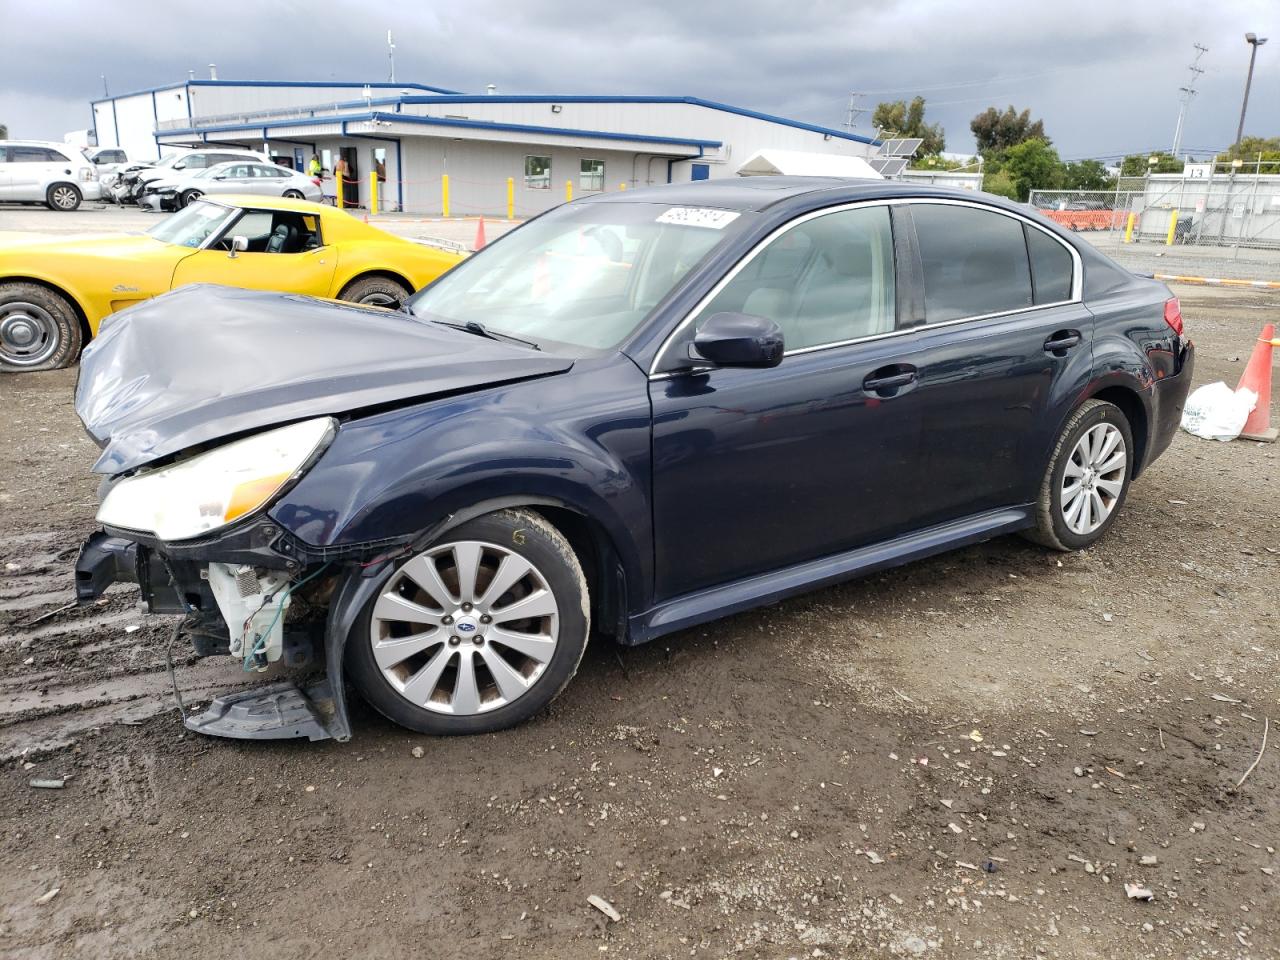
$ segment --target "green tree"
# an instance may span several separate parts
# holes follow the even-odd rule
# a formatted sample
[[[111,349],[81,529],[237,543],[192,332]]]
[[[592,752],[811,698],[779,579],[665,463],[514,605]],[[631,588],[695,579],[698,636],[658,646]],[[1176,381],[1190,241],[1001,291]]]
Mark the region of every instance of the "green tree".
[[[1061,187],[1064,180],[1065,170],[1056,150],[1043,140],[1037,138],[1026,140],[1009,148],[1005,154],[1004,171],[1013,182],[1018,200],[1026,202],[1032,189],[1056,189]]]
[[[1003,113],[993,106],[973,118],[970,125],[977,144],[978,152],[984,155],[1001,152],[1028,140],[1037,139],[1049,145],[1053,141],[1045,134],[1043,120],[1031,120],[1029,108],[1018,113],[1011,104]]]
[[[6,124],[0,124],[0,140],[8,139],[8,129]]]
[[[886,135],[909,138],[920,138],[922,142],[916,154],[923,156],[938,154],[945,150],[945,132],[940,124],[926,124],[924,119],[925,109],[925,98],[918,96],[907,102],[903,100],[880,103],[874,110],[872,120],[874,125]]]
[[[1259,159],[1263,161],[1258,172],[1263,173],[1273,173],[1280,172],[1280,137],[1265,138],[1254,136],[1246,136],[1237,144],[1233,145],[1223,158],[1229,160],[1239,159],[1246,164],[1255,164]],[[1248,172],[1253,172],[1253,168],[1249,165]]]
[[[1019,199],[1016,186],[1006,170],[997,170],[993,172],[985,170],[981,189],[985,192],[1015,200]]]
[[[1064,168],[1063,185],[1065,189],[1086,190],[1105,190],[1114,188],[1115,180],[1107,171],[1106,167],[1097,160],[1085,160],[1067,163]]]
[[[1183,171],[1184,165],[1183,161],[1166,152],[1158,151],[1152,154],[1138,154],[1126,156],[1121,163],[1121,177],[1142,177],[1149,171],[1153,173],[1179,173]],[[1155,165],[1150,165],[1149,160],[1153,155],[1158,160]]]

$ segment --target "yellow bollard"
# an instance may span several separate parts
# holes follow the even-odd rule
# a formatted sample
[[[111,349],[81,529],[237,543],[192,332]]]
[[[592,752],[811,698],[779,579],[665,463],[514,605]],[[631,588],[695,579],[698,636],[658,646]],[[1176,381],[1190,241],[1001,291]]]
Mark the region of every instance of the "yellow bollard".
[[[1166,240],[1166,245],[1172,245],[1174,241],[1175,233],[1178,217],[1178,210],[1174,208],[1171,212],[1170,222]]]
[[[447,219],[450,215],[449,190],[449,174],[442,174],[442,216]]]
[[[378,176],[376,169],[370,173],[370,212],[375,215],[379,212]]]
[[[572,201],[573,197],[572,182],[571,180],[566,180],[565,189],[565,198],[566,202]]]
[[[1126,244],[1132,242],[1132,235],[1136,220],[1136,213],[1130,212],[1127,219],[1126,229],[1125,230],[1123,240]]]
[[[509,177],[506,182],[507,186],[507,220],[514,220],[514,178]]]
[[[344,209],[345,203],[343,184],[343,176],[336,168],[334,173],[335,185],[335,204],[338,209]]]
[[[620,191],[624,191],[628,188],[626,182],[623,182],[619,184],[619,189]]]

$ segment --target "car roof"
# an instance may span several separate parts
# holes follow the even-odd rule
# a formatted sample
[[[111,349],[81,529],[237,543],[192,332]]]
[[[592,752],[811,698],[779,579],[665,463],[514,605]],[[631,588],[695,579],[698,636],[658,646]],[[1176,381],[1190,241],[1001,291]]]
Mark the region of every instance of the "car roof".
[[[82,149],[73,144],[66,142],[45,141],[39,140],[11,139],[0,140],[0,145],[37,146],[67,149],[78,152]]]
[[[833,195],[833,199],[848,201],[895,197],[916,197],[962,198],[1004,206],[995,197],[973,191],[934,187],[902,181],[828,177],[782,176],[733,177],[664,185],[595,195],[582,202],[625,202],[694,205],[748,212],[761,211],[782,202],[810,195]]]

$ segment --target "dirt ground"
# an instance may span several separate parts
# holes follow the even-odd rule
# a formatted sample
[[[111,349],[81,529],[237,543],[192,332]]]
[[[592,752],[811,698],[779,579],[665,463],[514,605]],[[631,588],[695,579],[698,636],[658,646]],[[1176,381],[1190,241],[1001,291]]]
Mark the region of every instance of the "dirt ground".
[[[1280,729],[1242,787],[1235,786],[1262,747],[1265,718],[1280,722],[1277,621],[1280,604],[1280,449],[1247,442],[1217,444],[1182,435],[1132,491],[1123,518],[1105,542],[1085,554],[1055,555],[1009,537],[624,651],[595,644],[565,695],[536,721],[500,735],[442,741],[412,736],[357,706],[351,743],[240,743],[185,734],[171,701],[163,662],[170,621],[145,616],[122,586],[91,608],[68,608],[77,543],[94,525],[93,450],[72,413],[75,370],[0,381],[0,957],[478,958],[693,957],[1280,957]],[[1280,295],[1182,288],[1189,331],[1200,347],[1196,383],[1237,379],[1262,323],[1280,312]],[[234,661],[192,661],[180,650],[178,677],[190,700],[245,682]],[[603,896],[622,916],[612,923],[586,899]],[[1151,890],[1149,903],[1125,895],[1130,882]],[[63,789],[33,788],[31,780],[67,778]]]

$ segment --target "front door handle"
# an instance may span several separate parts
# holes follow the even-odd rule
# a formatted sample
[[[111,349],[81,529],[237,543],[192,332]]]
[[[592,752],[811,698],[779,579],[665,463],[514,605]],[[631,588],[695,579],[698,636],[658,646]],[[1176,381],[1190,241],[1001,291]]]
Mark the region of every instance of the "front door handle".
[[[1045,341],[1044,346],[1045,351],[1057,354],[1063,354],[1068,350],[1082,343],[1082,337],[1078,330],[1062,330],[1054,333]]]
[[[878,369],[867,376],[863,382],[863,389],[868,392],[875,393],[881,396],[893,396],[897,390],[913,383],[917,380],[917,370],[913,367],[902,365],[895,365],[889,367]]]

